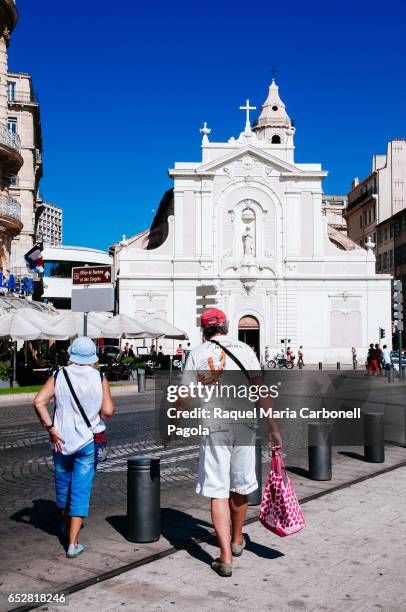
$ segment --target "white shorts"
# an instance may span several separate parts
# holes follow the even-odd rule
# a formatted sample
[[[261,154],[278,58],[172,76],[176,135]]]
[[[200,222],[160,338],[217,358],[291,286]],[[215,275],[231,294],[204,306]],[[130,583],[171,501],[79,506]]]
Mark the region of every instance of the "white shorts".
[[[209,435],[203,438],[200,449],[199,470],[196,492],[210,498],[221,498],[228,499],[231,492],[247,495],[258,488],[255,469],[255,433],[252,428],[241,424],[230,424],[221,430],[211,431]]]

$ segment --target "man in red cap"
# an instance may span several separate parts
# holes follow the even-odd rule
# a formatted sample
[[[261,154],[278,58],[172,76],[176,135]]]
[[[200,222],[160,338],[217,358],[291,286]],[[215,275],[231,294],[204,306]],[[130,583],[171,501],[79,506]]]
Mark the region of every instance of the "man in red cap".
[[[232,557],[240,557],[245,547],[245,541],[242,530],[248,506],[248,494],[258,488],[255,470],[255,423],[222,422],[220,426],[209,422],[209,435],[203,436],[200,451],[198,480],[196,492],[211,498],[211,509],[212,519],[220,548],[220,557],[212,562],[212,569],[224,577],[232,575]],[[246,377],[250,379],[249,385],[257,385],[262,383],[262,371],[257,357],[254,352],[247,344],[229,337],[227,317],[224,312],[216,308],[210,308],[201,315],[201,327],[205,342],[191,350],[185,367],[184,380],[196,378],[208,385],[221,381],[222,370],[235,370],[234,381],[237,374],[243,384],[247,384]],[[281,438],[276,422],[269,418],[269,445],[281,445]],[[273,406],[270,398],[261,398],[260,406],[267,409]],[[243,404],[244,408],[252,408],[248,401],[244,399]],[[180,404],[185,407],[186,402]]]

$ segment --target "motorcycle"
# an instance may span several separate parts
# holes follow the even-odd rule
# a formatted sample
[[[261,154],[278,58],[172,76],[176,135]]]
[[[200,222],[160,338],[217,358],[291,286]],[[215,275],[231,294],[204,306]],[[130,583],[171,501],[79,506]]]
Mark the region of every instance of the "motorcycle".
[[[272,359],[267,362],[267,367],[275,369],[276,368],[280,368],[293,369],[294,365],[295,357],[294,355],[291,355],[289,361],[284,354],[278,354]]]

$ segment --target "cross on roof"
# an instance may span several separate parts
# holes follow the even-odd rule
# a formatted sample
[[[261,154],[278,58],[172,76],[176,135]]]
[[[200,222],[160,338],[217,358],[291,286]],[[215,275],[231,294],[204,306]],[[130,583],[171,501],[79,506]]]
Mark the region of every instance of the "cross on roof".
[[[249,114],[251,110],[256,110],[256,107],[250,105],[249,99],[246,100],[246,105],[244,106],[240,106],[239,109],[241,110],[245,110],[246,112],[246,121],[245,130],[247,131],[251,131],[250,118]]]
[[[276,74],[278,74],[279,71],[278,71],[274,65],[273,65],[271,70],[270,71],[272,75],[272,79],[275,80]]]

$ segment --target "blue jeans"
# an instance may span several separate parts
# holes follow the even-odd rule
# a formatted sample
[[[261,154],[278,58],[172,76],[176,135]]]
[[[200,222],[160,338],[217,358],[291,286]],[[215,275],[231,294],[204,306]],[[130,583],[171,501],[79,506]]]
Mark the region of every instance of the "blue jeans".
[[[91,441],[72,455],[64,455],[58,452],[53,453],[55,472],[56,504],[59,509],[65,509],[69,510],[69,516],[74,516],[87,517],[89,513],[90,498],[95,471],[95,451],[94,442]]]

